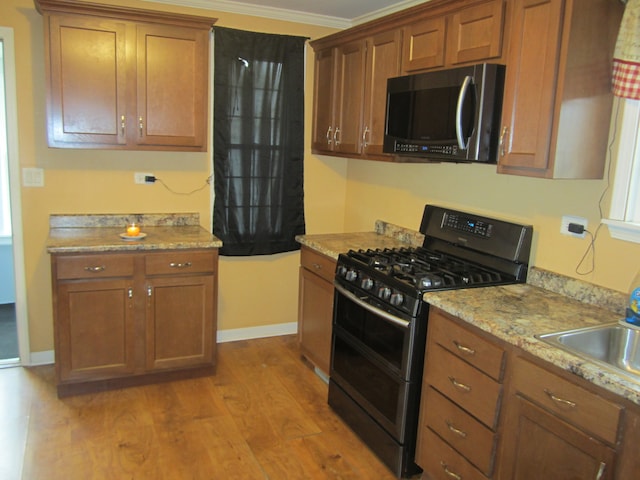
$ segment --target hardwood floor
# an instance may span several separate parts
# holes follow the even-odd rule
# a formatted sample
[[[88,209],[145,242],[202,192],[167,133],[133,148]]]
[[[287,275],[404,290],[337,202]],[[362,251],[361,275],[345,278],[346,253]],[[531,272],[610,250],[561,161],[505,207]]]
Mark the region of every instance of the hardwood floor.
[[[55,391],[53,367],[0,369],[0,478],[5,480],[146,479],[243,479],[358,479],[393,480],[394,476],[341,421],[326,404],[327,385],[301,360],[295,335],[219,344],[217,375],[209,377],[58,399]]]

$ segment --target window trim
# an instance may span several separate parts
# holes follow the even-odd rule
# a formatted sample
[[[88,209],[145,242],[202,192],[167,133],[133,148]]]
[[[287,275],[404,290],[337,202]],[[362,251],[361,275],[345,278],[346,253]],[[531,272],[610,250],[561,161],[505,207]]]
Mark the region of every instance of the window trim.
[[[615,97],[614,110],[619,112],[619,119],[615,119],[614,132],[619,129],[618,135],[611,140],[617,143],[616,164],[609,218],[602,219],[602,223],[606,224],[613,238],[636,243],[640,243],[640,100],[632,100]]]

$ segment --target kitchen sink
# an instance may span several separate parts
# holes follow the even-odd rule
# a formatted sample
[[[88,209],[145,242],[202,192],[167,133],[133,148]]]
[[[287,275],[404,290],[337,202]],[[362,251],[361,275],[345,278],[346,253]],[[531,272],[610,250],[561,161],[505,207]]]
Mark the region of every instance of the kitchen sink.
[[[612,323],[597,326],[540,335],[535,335],[539,339],[586,359],[592,361],[609,370],[626,376],[635,382],[640,384],[640,329],[625,325],[621,323]]]

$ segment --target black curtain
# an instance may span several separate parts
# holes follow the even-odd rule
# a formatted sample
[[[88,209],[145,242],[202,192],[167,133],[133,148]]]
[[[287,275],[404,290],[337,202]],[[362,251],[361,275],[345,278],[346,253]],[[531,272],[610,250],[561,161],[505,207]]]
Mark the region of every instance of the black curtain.
[[[240,256],[272,254],[300,249],[294,237],[305,232],[303,178],[304,132],[304,58],[305,38],[257,33],[218,27],[214,27],[214,193],[213,233],[224,242],[220,254]]]

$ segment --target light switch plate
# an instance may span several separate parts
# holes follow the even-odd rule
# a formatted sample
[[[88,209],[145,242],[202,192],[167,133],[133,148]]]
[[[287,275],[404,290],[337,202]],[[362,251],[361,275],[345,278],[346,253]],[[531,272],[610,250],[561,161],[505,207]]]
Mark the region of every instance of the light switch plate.
[[[22,179],[24,187],[44,187],[44,170],[41,168],[35,168],[31,167],[27,168],[26,167],[22,169]]]

